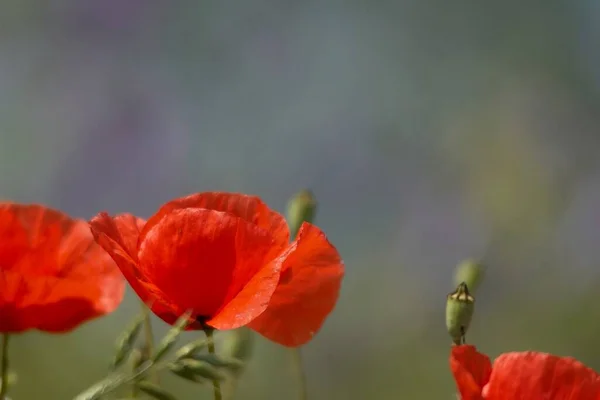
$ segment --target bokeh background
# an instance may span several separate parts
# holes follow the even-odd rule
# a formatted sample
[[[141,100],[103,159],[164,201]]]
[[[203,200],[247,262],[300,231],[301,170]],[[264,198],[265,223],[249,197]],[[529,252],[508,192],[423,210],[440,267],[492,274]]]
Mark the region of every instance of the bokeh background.
[[[600,370],[600,166],[598,151],[600,144],[600,3],[593,0],[504,1],[500,2],[426,0],[380,1],[222,1],[64,0],[60,1],[6,0],[0,7],[0,197],[23,202],[41,202],[87,219],[99,211],[130,211],[146,218],[165,200],[192,192],[210,190],[239,191],[261,195],[272,207],[283,211],[288,197],[305,186],[312,189],[320,202],[317,221],[345,258],[347,273],[338,307],[317,337],[303,349],[311,399],[450,399],[456,391],[448,368],[449,339],[444,326],[445,295],[452,290],[453,266],[466,257],[484,258],[489,268],[478,294],[476,312],[468,340],[493,357],[504,351],[532,349],[573,356]],[[20,377],[10,396],[16,400],[69,399],[105,374],[116,336],[139,309],[131,290],[119,311],[62,337],[28,332],[12,341],[11,362]],[[257,337],[255,353],[240,385],[237,399],[296,399],[296,382],[290,355],[286,350]],[[211,391],[174,378],[163,382],[180,399],[210,399]],[[154,320],[158,335],[167,329],[161,321]]]

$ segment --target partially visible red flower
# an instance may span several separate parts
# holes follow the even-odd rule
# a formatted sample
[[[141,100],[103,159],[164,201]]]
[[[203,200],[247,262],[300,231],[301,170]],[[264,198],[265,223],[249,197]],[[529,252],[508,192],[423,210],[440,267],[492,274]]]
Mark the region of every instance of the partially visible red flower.
[[[535,352],[511,352],[502,354],[494,361],[493,366],[487,356],[478,352],[474,346],[468,345],[452,346],[450,361],[450,366],[462,399],[467,400],[514,400],[518,399],[531,400],[537,399],[566,400],[600,400],[600,375],[573,358],[557,356],[545,353]]]
[[[232,329],[247,325],[273,341],[292,347],[307,343],[320,328],[337,301],[344,269],[340,256],[319,228],[308,223],[303,224],[295,241],[290,244],[288,227],[284,218],[261,201],[258,197],[231,193],[208,192],[191,195],[165,203],[145,224],[131,217],[126,221],[124,217],[112,217],[102,212],[89,222],[98,243],[112,256],[139,297],[150,306],[154,313],[171,325],[187,310],[192,310],[195,321],[188,329],[201,329],[206,325],[218,329]]]
[[[84,322],[111,312],[120,304],[124,294],[125,282],[114,261],[94,240],[86,221],[72,219],[60,212],[40,205],[26,205],[4,202],[0,204],[0,333],[17,333],[33,329],[56,333],[70,331]]]

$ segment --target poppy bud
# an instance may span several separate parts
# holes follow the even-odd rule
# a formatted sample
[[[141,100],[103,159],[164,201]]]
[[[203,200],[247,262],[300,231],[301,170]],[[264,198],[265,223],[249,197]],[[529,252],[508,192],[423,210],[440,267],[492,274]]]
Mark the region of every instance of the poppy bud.
[[[484,265],[480,262],[471,259],[467,259],[462,262],[456,267],[454,279],[456,285],[458,285],[462,282],[465,282],[471,293],[475,293],[484,276],[485,269]]]
[[[317,203],[315,198],[310,190],[306,189],[299,192],[290,199],[288,203],[287,214],[287,218],[290,229],[291,238],[295,238],[303,222],[312,222],[315,216],[316,212]]]
[[[474,309],[474,297],[470,294],[466,282],[461,282],[455,291],[451,293],[447,296],[446,313],[446,325],[448,331],[455,345],[465,344],[465,336],[470,324]]]

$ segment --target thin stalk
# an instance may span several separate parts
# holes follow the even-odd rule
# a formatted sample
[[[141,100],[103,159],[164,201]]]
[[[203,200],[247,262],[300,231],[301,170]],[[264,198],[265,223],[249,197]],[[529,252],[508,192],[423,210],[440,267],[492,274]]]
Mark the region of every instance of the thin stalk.
[[[151,315],[149,307],[142,301],[141,306],[142,311],[144,320],[144,331],[145,343],[146,349],[145,347],[147,357],[151,358],[154,352],[154,338],[151,321]]]
[[[290,223],[290,231],[292,240],[298,236],[300,227],[304,221],[311,222],[314,220],[316,204],[314,197],[310,191],[305,190],[299,193],[296,201],[301,202],[302,217],[300,221],[295,223],[296,224],[291,223],[293,219],[291,215],[288,215],[288,223]],[[303,365],[302,356],[300,348],[291,348],[292,362],[295,368],[299,387],[299,400],[308,400],[307,380]]]
[[[151,320],[151,311],[148,305],[146,304],[140,299],[141,310],[143,317],[144,344],[144,352],[143,356],[144,360],[150,359],[153,355],[155,350],[154,341],[154,337]],[[159,375],[157,371],[151,371],[150,378],[155,384],[159,384]]]
[[[143,359],[144,355],[140,350],[134,349],[130,357],[131,371],[134,375],[142,363],[146,362],[148,360]],[[138,398],[138,391],[137,387],[134,383],[131,387],[130,399],[134,399]]]
[[[213,333],[213,329],[207,328],[209,329],[204,329],[208,342],[207,344],[209,353],[215,355],[215,347]],[[213,384],[214,400],[222,400],[222,394],[219,380],[212,380]]]
[[[4,400],[7,399],[8,385],[8,381],[9,363],[8,356],[9,334],[5,333],[2,336],[2,341],[1,348],[2,346],[1,354],[0,377],[1,381],[0,392],[0,400]]]
[[[74,398],[74,400],[96,400],[102,398],[102,397],[115,391],[123,386],[134,382],[144,376],[152,368],[156,368],[156,370],[162,370],[167,365],[166,363],[160,364],[155,364],[151,361],[147,361],[142,365],[140,366],[138,371],[130,375],[126,373],[116,372],[110,375],[101,381],[98,382],[84,391]]]
[[[293,348],[289,350],[292,352],[293,361],[296,371],[298,379],[299,391],[299,400],[307,400],[308,398],[306,377],[305,372],[303,366],[302,357],[301,353],[300,348]]]

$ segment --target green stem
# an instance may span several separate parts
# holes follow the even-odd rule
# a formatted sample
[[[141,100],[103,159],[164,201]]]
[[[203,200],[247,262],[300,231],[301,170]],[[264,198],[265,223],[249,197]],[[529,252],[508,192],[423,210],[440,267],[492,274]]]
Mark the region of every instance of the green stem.
[[[141,299],[141,309],[143,316],[143,324],[145,343],[144,342],[145,348],[144,347],[145,352],[144,357],[146,360],[151,358],[154,353],[154,336],[151,321],[151,314],[150,309]],[[158,384],[159,382],[158,374],[156,371],[152,371],[151,376],[154,383]]]
[[[152,368],[156,368],[158,370],[162,370],[167,364],[155,364],[150,361],[146,361],[143,365],[140,366],[138,371],[130,375],[127,373],[116,372],[93,385],[75,397],[74,400],[96,400],[100,399],[104,396],[113,392],[125,385],[132,383],[145,376],[148,371]]]
[[[291,349],[293,361],[297,374],[299,387],[299,400],[307,400],[308,398],[306,378],[305,372],[303,367],[302,356],[299,348],[295,348]]]
[[[2,336],[2,343],[0,373],[1,384],[0,389],[0,400],[4,400],[7,399],[8,385],[8,369],[9,365],[8,358],[8,354],[9,334],[5,333]]]
[[[148,307],[142,301],[142,310],[144,321],[144,332],[146,349],[148,358],[151,358],[154,352],[154,337],[152,328],[150,311]]]
[[[208,329],[204,329],[208,342],[208,349],[209,353],[214,355],[215,353],[215,347],[213,333],[213,329],[209,328]],[[218,380],[213,380],[213,384],[214,400],[222,400],[222,396],[220,384]]]
[[[132,374],[135,374],[139,367],[142,363],[147,361],[143,359],[144,356],[142,352],[137,349],[134,349],[130,357],[131,369]],[[134,399],[138,398],[138,392],[137,387],[134,383],[131,388],[130,398]]]

